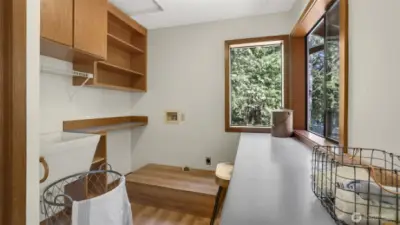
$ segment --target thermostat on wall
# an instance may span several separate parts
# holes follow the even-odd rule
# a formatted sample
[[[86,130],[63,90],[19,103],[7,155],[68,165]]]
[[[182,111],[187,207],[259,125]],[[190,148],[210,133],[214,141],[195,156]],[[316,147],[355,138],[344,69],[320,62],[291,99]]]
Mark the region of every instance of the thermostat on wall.
[[[166,111],[165,114],[165,119],[166,123],[179,124],[182,120],[183,122],[183,114],[177,111]]]

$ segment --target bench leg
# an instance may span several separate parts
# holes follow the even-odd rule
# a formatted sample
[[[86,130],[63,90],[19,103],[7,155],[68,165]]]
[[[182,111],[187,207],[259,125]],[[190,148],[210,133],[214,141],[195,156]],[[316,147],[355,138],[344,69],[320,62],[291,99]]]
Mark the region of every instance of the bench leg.
[[[214,225],[215,218],[217,217],[219,210],[220,199],[222,192],[223,189],[220,185],[218,191],[215,201],[214,208],[212,216],[210,223],[210,225]]]

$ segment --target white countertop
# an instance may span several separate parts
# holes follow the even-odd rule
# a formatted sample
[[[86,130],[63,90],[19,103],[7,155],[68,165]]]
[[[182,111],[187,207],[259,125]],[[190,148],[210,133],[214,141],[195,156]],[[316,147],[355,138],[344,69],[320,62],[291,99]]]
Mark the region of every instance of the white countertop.
[[[311,169],[311,155],[312,151],[304,145],[296,140],[291,138],[275,138],[268,134],[261,134],[243,133],[240,138],[233,174],[229,187],[223,210],[221,225],[228,225],[335,225],[334,221],[321,205],[312,192],[310,179]]]

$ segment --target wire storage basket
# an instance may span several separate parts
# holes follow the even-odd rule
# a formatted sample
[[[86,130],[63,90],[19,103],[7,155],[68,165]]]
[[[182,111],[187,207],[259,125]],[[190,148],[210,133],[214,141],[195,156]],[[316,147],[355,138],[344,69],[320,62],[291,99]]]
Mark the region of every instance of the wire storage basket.
[[[400,198],[400,178],[398,173],[400,168],[400,156],[382,150],[372,149],[331,146],[314,146],[312,156],[312,191],[335,221],[338,224],[352,225],[353,224],[371,224],[387,225],[400,224],[400,214],[399,210]]]
[[[119,172],[113,171],[110,166],[110,170],[102,170],[90,171],[69,176],[53,183],[46,188],[43,193],[41,210],[45,217],[44,224],[49,225],[72,225],[71,215],[72,217],[72,205],[74,201],[80,201],[90,199],[104,194],[112,190],[119,185],[119,181],[122,176]]]

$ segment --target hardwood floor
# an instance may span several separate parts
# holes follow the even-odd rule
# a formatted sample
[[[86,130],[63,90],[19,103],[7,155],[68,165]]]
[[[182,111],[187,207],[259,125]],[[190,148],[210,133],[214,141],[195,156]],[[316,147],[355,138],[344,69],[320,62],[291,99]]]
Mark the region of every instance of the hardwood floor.
[[[210,219],[208,218],[200,217],[189,214],[182,213],[154,207],[150,206],[145,206],[137,204],[132,203],[132,209],[134,220],[134,225],[209,225]],[[215,225],[219,225],[219,221],[216,221]]]

